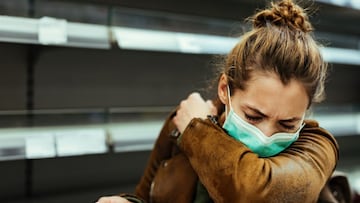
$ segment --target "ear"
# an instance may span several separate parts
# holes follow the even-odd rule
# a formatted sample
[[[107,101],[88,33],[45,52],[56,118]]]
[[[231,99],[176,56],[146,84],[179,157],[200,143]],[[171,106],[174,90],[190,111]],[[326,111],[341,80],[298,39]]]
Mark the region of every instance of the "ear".
[[[221,102],[225,105],[228,103],[228,93],[227,84],[228,86],[227,78],[225,74],[222,74],[219,80],[218,87],[218,96]]]

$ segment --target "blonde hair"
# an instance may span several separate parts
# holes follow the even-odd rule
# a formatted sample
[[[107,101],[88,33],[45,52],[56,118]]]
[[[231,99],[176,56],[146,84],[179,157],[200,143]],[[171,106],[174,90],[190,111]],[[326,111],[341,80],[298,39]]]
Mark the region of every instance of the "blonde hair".
[[[295,79],[301,82],[304,86],[307,92],[309,99],[309,106],[314,102],[321,102],[324,98],[324,84],[327,73],[327,64],[322,57],[317,43],[313,38],[312,34],[313,28],[305,11],[291,0],[285,0],[275,3],[271,3],[271,7],[260,11],[250,18],[253,25],[253,29],[244,34],[239,42],[226,57],[225,62],[221,72],[227,75],[229,84],[231,91],[235,88],[246,89],[246,83],[251,76],[251,72],[255,70],[276,73],[284,84],[287,84],[291,79]]]

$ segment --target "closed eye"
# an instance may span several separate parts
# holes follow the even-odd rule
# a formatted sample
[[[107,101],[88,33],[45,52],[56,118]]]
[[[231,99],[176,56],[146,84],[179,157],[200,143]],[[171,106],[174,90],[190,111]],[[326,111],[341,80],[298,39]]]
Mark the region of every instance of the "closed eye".
[[[245,118],[251,122],[258,122],[262,120],[263,118],[264,117],[258,116],[254,116],[246,114],[245,113]]]
[[[281,127],[285,129],[287,131],[294,131],[296,129],[296,125],[293,125],[293,122],[285,122],[287,121],[283,122],[280,121],[279,123]]]
[[[295,127],[297,126],[293,125],[289,125],[281,124],[282,127],[289,131],[291,130],[295,130]]]
[[[296,130],[298,121],[302,120],[299,118],[291,118],[293,119],[281,120],[280,119],[279,123],[284,129],[288,131],[292,131]]]

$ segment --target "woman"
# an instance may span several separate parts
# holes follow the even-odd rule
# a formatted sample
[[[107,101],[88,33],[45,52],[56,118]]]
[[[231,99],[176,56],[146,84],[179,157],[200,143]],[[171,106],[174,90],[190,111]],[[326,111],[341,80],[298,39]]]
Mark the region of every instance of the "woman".
[[[213,102],[204,101],[200,94],[194,93],[181,103],[167,120],[157,140],[144,174],[136,189],[136,196],[148,202],[316,202],[322,189],[334,171],[338,158],[338,146],[333,136],[319,126],[317,122],[304,119],[306,112],[314,102],[320,102],[323,98],[327,66],[320,54],[319,47],[311,36],[312,27],[304,11],[290,0],[283,0],[256,14],[252,17],[253,29],[244,35],[241,40],[228,55],[218,80],[217,97]],[[115,196],[99,198],[99,202],[129,202],[124,198]]]

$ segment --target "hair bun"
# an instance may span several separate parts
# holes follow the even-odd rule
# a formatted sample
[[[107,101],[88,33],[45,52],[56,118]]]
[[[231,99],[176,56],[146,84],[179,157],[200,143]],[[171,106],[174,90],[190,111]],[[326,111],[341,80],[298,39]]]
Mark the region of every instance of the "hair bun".
[[[297,5],[292,2],[292,0],[285,0],[275,3],[271,3],[271,8],[263,10],[255,14],[253,18],[253,26],[256,28],[264,27],[269,23],[273,25],[283,27],[281,26],[286,26],[291,29],[300,30],[304,32],[311,32],[313,29],[311,23],[310,23],[307,15],[303,9]]]

